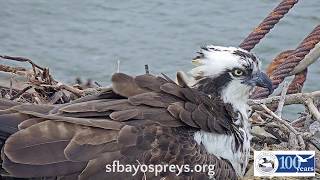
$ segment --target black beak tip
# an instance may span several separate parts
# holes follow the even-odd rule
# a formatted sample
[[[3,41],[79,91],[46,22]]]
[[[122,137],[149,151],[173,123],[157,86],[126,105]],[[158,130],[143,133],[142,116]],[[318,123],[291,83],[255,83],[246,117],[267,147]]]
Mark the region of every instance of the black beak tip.
[[[259,76],[259,80],[257,84],[257,86],[263,87],[268,89],[269,93],[269,95],[273,93],[274,89],[273,90],[273,85],[271,80],[265,73],[261,72]]]
[[[269,92],[269,95],[273,93],[274,89],[273,90],[272,81],[270,86],[269,84],[267,88]]]

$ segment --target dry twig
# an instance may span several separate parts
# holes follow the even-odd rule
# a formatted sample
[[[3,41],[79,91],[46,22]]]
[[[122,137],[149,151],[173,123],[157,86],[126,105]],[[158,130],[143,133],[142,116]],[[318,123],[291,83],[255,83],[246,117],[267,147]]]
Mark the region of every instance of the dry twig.
[[[282,115],[282,110],[284,106],[286,95],[289,87],[289,83],[288,82],[284,82],[283,88],[281,94],[277,110],[276,109],[276,113],[281,119]]]
[[[79,97],[83,96],[84,95],[84,91],[73,87],[69,85],[64,84],[60,82],[55,85],[41,85],[39,86],[46,87],[51,87],[55,89],[59,90],[63,89],[68,91],[78,96]]]
[[[287,95],[285,97],[285,101],[284,105],[297,104],[304,104],[307,99],[310,98],[314,99],[312,98],[320,97],[320,91],[313,91],[315,92],[307,93],[299,93]],[[249,105],[254,109],[261,109],[261,104],[265,104],[267,106],[273,106],[278,104],[281,98],[280,96],[272,96],[274,97],[263,98],[265,99],[254,100],[250,99],[248,102]]]
[[[315,45],[315,46],[304,58],[293,70],[290,74],[291,75],[297,74],[303,71],[309,66],[317,60],[319,59],[320,55],[320,42]]]
[[[0,59],[1,58],[9,60],[17,61],[22,62],[28,62],[33,66],[39,69],[43,70],[46,69],[36,64],[31,60],[27,58],[21,57],[16,57],[4,55],[0,55]]]
[[[273,116],[275,120],[276,120],[280,123],[284,125],[297,136],[299,143],[301,149],[305,149],[305,144],[303,139],[299,132],[296,131],[296,129],[292,127],[289,123],[284,120],[283,120],[277,115],[268,108],[265,104],[261,104],[261,107],[268,113],[272,116]]]
[[[148,74],[149,74],[149,67],[147,63],[145,66],[145,73]]]
[[[310,112],[316,120],[320,122],[320,113],[319,111],[315,105],[312,98],[308,98],[305,103],[307,106]]]
[[[32,86],[28,86],[26,87],[19,92],[15,95],[10,98],[10,100],[16,100],[14,99],[18,98],[27,91],[32,88]]]

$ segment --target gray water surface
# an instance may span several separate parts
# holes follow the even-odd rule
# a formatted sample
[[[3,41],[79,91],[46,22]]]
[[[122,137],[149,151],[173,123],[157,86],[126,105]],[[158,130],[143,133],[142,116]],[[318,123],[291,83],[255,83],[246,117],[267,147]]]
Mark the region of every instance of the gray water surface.
[[[181,70],[187,71],[192,67],[190,62],[201,45],[210,44],[229,46],[237,46],[266,15],[278,4],[280,0],[204,0],[195,1],[187,0],[182,1],[162,0],[155,1],[141,0],[92,0],[88,1],[70,0],[0,0],[0,54],[28,57],[40,65],[49,67],[55,78],[65,82],[73,82],[75,77],[90,78],[104,85],[109,83],[110,76],[116,69],[117,60],[121,61],[120,70],[127,73],[136,74],[144,73],[144,64],[149,64],[152,73],[165,73],[173,76],[176,71]],[[281,51],[295,48],[312,29],[320,23],[320,0],[301,0],[289,13],[253,51],[263,60],[264,66]],[[306,91],[320,89],[319,61],[309,69],[308,81],[305,87]],[[0,63],[5,63],[1,59]]]

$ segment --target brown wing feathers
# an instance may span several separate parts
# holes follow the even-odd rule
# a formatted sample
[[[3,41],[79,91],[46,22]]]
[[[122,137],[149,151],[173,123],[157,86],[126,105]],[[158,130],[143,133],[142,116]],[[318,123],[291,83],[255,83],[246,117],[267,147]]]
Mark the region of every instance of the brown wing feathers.
[[[15,103],[5,100],[0,100],[0,105],[4,118],[0,118],[0,123],[7,121],[11,123],[10,127],[16,128],[8,132],[14,133],[7,140],[2,153],[4,163],[3,167],[13,175],[21,177],[57,176],[74,177],[78,175],[80,179],[98,179],[104,177],[120,176],[114,173],[106,174],[105,165],[115,159],[119,159],[124,163],[136,163],[137,159],[145,163],[171,163],[175,164],[184,163],[206,163],[213,162],[225,170],[218,173],[225,177],[229,176],[236,177],[232,168],[226,161],[220,161],[214,156],[208,155],[203,148],[196,144],[192,137],[193,132],[198,129],[222,133],[229,133],[229,128],[221,112],[212,113],[208,109],[210,98],[186,86],[179,86],[167,77],[163,78],[150,75],[138,76],[134,78],[125,74],[118,73],[112,76],[113,90],[97,95],[82,98],[68,104],[57,106],[28,105]],[[211,107],[218,111],[224,107],[220,104]],[[61,167],[66,167],[62,171]],[[126,176],[131,174],[120,175]]]
[[[117,130],[110,130],[106,131],[102,129],[96,128],[87,128],[80,131],[79,130],[76,134],[71,140],[70,142],[64,150],[64,153],[67,159],[74,161],[85,161],[85,162],[96,158],[101,154],[107,152],[119,151],[121,147],[117,141],[118,139],[118,135],[119,131]]]
[[[221,171],[216,171],[216,175],[217,179],[236,179],[236,175],[232,167],[228,162],[220,160],[215,155],[210,155],[205,151],[204,147],[197,144],[193,139],[194,129],[184,128],[186,127],[174,128],[165,127],[161,126],[151,125],[152,126],[145,127],[138,132],[141,133],[133,138],[135,139],[139,139],[138,143],[134,146],[123,148],[122,151],[123,154],[134,154],[138,159],[141,163],[150,164],[159,164],[160,161],[164,164],[168,164],[183,165],[187,164],[191,166],[197,164],[215,164],[215,168]],[[205,173],[193,174],[185,173],[181,175],[182,179],[207,179],[207,172],[203,172]],[[171,177],[172,173],[171,175],[169,172],[160,174],[164,177]],[[128,129],[128,133],[132,134],[132,132],[137,130],[132,129]],[[132,159],[131,163],[135,163]],[[130,163],[130,160],[126,161]]]

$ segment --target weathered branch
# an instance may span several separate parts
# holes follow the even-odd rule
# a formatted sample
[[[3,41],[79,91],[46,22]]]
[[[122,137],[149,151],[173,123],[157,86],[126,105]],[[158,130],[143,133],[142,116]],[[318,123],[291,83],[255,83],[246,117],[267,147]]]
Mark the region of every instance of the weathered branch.
[[[314,117],[316,120],[320,122],[320,113],[314,103],[312,98],[308,98],[305,103],[307,106],[310,112]]]
[[[10,100],[13,100],[19,97],[24,93],[30,89],[32,88],[32,86],[28,86],[23,89],[18,93],[10,98]]]
[[[261,107],[268,113],[272,116],[273,116],[275,120],[276,120],[280,123],[284,125],[292,132],[297,136],[301,149],[305,149],[305,144],[303,139],[299,132],[287,122],[286,121],[282,119],[268,108],[265,104],[261,104]]]
[[[289,87],[289,83],[288,82],[284,82],[283,88],[281,94],[277,110],[276,109],[276,113],[281,119],[282,115],[282,110],[284,105],[287,92]]]
[[[306,100],[309,98],[313,98],[320,97],[320,91],[313,91],[315,92],[307,93],[301,93],[286,95],[285,98],[284,105],[295,104],[305,104]],[[268,106],[273,106],[278,104],[281,98],[281,96],[272,96],[274,97],[269,97],[264,99],[254,100],[250,99],[248,102],[249,105],[254,109],[261,109],[260,103],[261,104],[265,104]]]
[[[73,87],[69,85],[64,84],[60,82],[55,85],[39,85],[45,87],[50,87],[61,90],[62,89],[64,89],[74,94],[79,97],[83,96],[84,95],[84,91]]]
[[[299,62],[299,63],[293,70],[290,74],[291,75],[293,75],[299,73],[303,71],[309,66],[317,60],[319,59],[320,55],[320,43],[317,43],[313,49],[305,56],[303,60]]]
[[[21,57],[16,57],[4,55],[0,55],[0,59],[1,58],[9,60],[17,61],[22,62],[28,62],[33,66],[38,68],[42,70],[46,69],[36,64],[31,60],[27,58]]]
[[[11,73],[16,73],[14,74],[22,75],[26,74],[27,70],[25,68],[21,67],[13,67],[5,65],[0,64],[0,71]]]
[[[120,60],[118,60],[117,63],[117,71],[115,72],[119,73],[120,71]]]
[[[283,120],[277,115],[272,111],[264,104],[261,104],[261,107],[275,119],[282,124],[283,124],[296,135],[300,134],[289,124],[289,123],[284,120]]]

